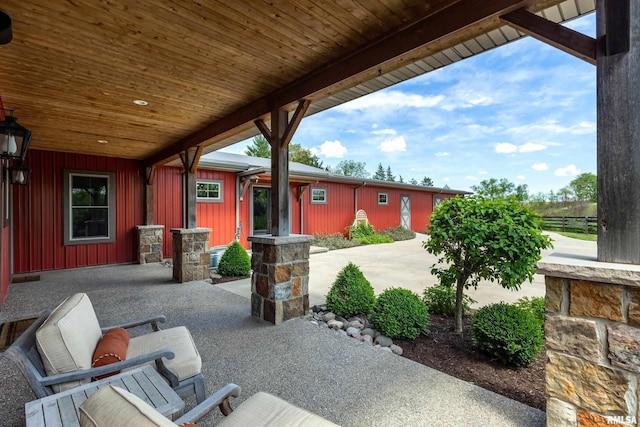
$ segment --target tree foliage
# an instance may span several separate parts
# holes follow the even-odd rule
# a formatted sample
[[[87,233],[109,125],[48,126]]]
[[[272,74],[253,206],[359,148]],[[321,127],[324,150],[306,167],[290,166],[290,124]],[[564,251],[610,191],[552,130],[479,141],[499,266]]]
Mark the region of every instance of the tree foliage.
[[[387,166],[386,172],[385,176],[386,175],[385,179],[388,181],[393,182],[395,182],[395,176],[394,176],[390,167],[391,166]]]
[[[269,143],[263,135],[258,135],[253,138],[251,145],[248,145],[245,150],[245,154],[248,156],[267,158],[270,158],[271,154],[271,148]]]
[[[536,213],[521,205],[513,198],[493,200],[478,196],[464,198],[456,197],[445,201],[433,212],[430,222],[430,239],[422,244],[428,252],[439,256],[438,263],[433,265],[431,272],[439,278],[441,285],[456,286],[456,332],[462,333],[463,298],[464,290],[472,287],[476,288],[482,279],[499,282],[502,287],[517,290],[525,280],[532,281],[537,261],[541,259],[540,250],[551,247],[551,239],[542,234],[540,218]]]
[[[516,185],[504,178],[498,180],[494,178],[481,181],[479,185],[471,186],[471,189],[478,195],[492,200],[513,197],[520,202],[525,202],[528,198],[528,186],[525,184]]]
[[[372,178],[374,179],[381,180],[386,180],[386,173],[384,168],[382,164],[380,162]]]
[[[569,188],[572,192],[575,200],[582,201],[597,202],[597,177],[595,174],[586,172],[579,175],[569,183]]]
[[[330,170],[333,172],[342,175],[347,176],[351,176],[361,178],[368,178],[369,173],[366,169],[366,163],[352,160],[341,160],[335,167]]]
[[[420,183],[420,185],[428,187],[432,187],[433,186],[433,182],[431,178],[425,176]]]

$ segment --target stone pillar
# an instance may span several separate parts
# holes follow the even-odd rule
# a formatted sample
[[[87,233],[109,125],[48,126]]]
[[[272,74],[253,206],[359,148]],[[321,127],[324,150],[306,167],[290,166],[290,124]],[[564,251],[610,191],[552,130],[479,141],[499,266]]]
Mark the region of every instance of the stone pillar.
[[[640,266],[597,262],[595,258],[559,256],[553,255],[538,262],[538,272],[545,275],[547,316],[545,324],[545,331],[548,360],[546,366],[547,426],[626,425],[637,426],[640,374]]]
[[[252,315],[269,322],[278,325],[287,320],[307,314],[309,307],[309,255],[311,236],[292,235],[290,236],[250,236],[249,240],[252,244],[252,293],[251,297]]]
[[[208,279],[210,276],[210,261],[209,242],[210,228],[203,228],[181,229],[171,229],[172,234],[173,278],[180,283],[184,282]]]
[[[164,226],[160,225],[141,225],[136,227],[138,240],[138,254],[139,264],[161,262],[163,259],[163,234]]]

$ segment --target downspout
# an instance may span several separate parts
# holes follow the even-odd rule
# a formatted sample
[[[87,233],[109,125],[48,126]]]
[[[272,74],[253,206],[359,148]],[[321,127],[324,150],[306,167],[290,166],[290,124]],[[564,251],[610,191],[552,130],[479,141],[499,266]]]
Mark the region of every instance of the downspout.
[[[300,234],[303,235],[304,235],[304,197],[300,197],[299,199],[300,209]]]
[[[240,177],[236,174],[236,178],[235,187],[236,185],[235,194],[235,226],[236,224],[235,233],[235,240],[239,242],[241,233],[240,220]]]

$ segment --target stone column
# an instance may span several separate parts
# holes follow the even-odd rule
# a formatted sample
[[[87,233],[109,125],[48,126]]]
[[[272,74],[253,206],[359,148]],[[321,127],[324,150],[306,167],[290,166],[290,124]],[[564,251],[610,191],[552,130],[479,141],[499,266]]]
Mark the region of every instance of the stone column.
[[[287,320],[307,314],[309,307],[309,253],[311,236],[292,235],[290,236],[250,236],[249,240],[252,244],[252,292],[251,297],[252,315],[269,322],[278,325]]]
[[[637,426],[640,370],[640,266],[598,262],[594,259],[551,255],[538,263],[538,272],[545,274],[547,315],[545,329],[548,360],[546,366],[547,426],[626,425]]]
[[[164,226],[160,225],[139,225],[141,226],[136,226],[138,239],[138,254],[139,264],[161,262],[163,259],[163,234]]]
[[[209,271],[210,267],[209,237],[211,230],[210,228],[203,228],[181,229],[171,229],[172,234],[173,278],[179,282],[186,282],[206,279],[210,277]]]

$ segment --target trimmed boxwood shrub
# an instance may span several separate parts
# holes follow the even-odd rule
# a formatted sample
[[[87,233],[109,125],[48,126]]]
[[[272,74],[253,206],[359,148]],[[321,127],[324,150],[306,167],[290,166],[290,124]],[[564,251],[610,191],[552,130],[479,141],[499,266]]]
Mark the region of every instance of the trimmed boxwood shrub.
[[[538,320],[543,329],[546,315],[546,310],[545,299],[542,297],[521,297],[514,305],[524,310],[528,311],[535,316]]]
[[[430,314],[437,314],[445,316],[452,316],[455,314],[456,298],[456,288],[452,286],[448,286],[441,284],[424,289],[422,300]],[[465,294],[463,297],[463,312],[470,312],[470,304],[477,302]]]
[[[356,265],[350,263],[341,270],[329,291],[326,298],[326,303],[327,309],[339,316],[347,318],[359,314],[368,314],[371,310],[376,300],[373,288]]]
[[[249,275],[251,268],[251,261],[247,252],[239,242],[235,241],[229,245],[221,257],[218,266],[218,273],[222,276],[245,276]]]
[[[428,332],[429,315],[425,306],[418,295],[409,290],[401,288],[392,288],[384,291],[379,295],[372,313],[369,318],[373,326],[383,334],[393,339],[398,338],[416,339],[423,332]]]
[[[471,326],[472,338],[473,343],[482,351],[508,364],[519,366],[525,366],[536,360],[539,356],[544,346],[544,335],[538,320],[533,314],[516,306],[504,303],[498,303],[483,307],[474,315]]]

